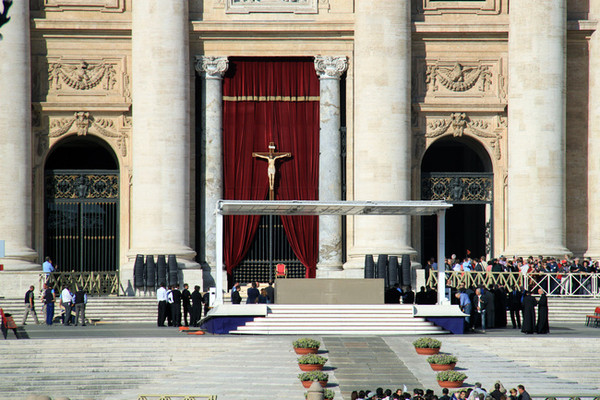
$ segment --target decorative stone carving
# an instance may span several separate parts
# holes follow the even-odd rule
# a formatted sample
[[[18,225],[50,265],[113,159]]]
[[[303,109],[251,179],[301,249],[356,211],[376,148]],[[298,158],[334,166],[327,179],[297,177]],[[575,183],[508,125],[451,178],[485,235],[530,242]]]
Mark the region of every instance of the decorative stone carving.
[[[226,0],[225,7],[227,13],[318,13],[319,4],[319,0]],[[328,7],[329,0],[320,0],[323,6]],[[217,0],[217,4],[221,3],[221,1]]]
[[[58,138],[68,133],[75,132],[79,136],[86,136],[91,129],[98,134],[107,138],[114,139],[123,156],[127,156],[127,141],[128,135],[124,132],[120,132],[116,129],[114,121],[110,119],[95,118],[88,112],[75,112],[72,118],[54,119],[50,124],[48,138]]]
[[[44,7],[45,11],[73,11],[77,10],[90,11],[113,12],[124,12],[125,0],[44,0]]]
[[[320,79],[340,79],[341,75],[345,72],[348,66],[348,60],[346,56],[315,56],[314,63],[315,69]]]
[[[417,12],[427,14],[447,14],[458,13],[462,14],[467,13],[471,13],[483,15],[492,14],[499,14],[501,11],[501,0],[481,0],[477,1],[467,0],[418,0],[417,5]]]
[[[490,122],[482,119],[475,120],[468,117],[466,113],[462,112],[456,112],[451,114],[449,118],[438,119],[428,122],[426,126],[426,131],[424,134],[416,132],[415,144],[418,155],[421,148],[424,148],[424,139],[434,139],[446,134],[451,134],[455,137],[461,137],[466,134],[482,139],[488,142],[493,151],[494,156],[497,160],[501,160],[501,153],[500,142],[502,135],[506,130],[507,124],[506,117],[501,115],[495,116]]]
[[[48,80],[50,88],[61,89],[63,83],[76,90],[89,90],[101,84],[104,90],[110,90],[114,88],[116,81],[115,77],[116,73],[113,65],[104,63],[91,65],[84,61],[76,65],[63,65],[59,63],[53,63],[49,64]]]
[[[217,79],[221,80],[228,69],[228,57],[206,56],[196,56],[195,59],[196,63],[195,67],[196,71],[200,73],[204,73],[206,79]]]
[[[447,68],[435,65],[428,66],[426,74],[426,82],[434,91],[438,91],[438,83],[453,92],[463,92],[471,89],[477,84],[479,91],[483,92],[490,89],[491,79],[492,75],[488,66],[482,65],[475,67],[465,67],[459,63],[455,63],[452,68]]]

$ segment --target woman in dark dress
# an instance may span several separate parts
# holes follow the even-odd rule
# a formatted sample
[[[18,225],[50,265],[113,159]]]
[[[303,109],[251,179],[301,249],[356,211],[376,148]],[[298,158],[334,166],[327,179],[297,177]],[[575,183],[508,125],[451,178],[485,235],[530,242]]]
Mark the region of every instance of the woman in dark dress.
[[[521,332],[528,334],[534,333],[536,328],[535,311],[536,300],[530,293],[529,291],[525,291],[523,298],[522,305],[522,312],[523,316],[522,327]]]
[[[538,318],[536,330],[538,334],[545,334],[549,333],[548,312],[548,306],[547,297],[541,288],[537,290],[540,295],[538,302]]]

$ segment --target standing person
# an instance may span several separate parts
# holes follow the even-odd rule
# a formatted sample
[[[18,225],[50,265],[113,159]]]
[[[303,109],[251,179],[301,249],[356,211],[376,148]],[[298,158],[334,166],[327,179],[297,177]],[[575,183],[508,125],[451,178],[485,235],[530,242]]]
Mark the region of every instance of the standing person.
[[[87,302],[87,295],[84,289],[82,288],[75,293],[74,297],[75,317],[75,321],[74,325],[77,326],[80,319],[81,314],[81,326],[86,326],[85,319],[85,310]]]
[[[47,256],[45,259],[44,263],[42,265],[43,273],[45,274],[46,282],[48,281],[50,275],[55,269],[52,263],[52,262],[51,258]]]
[[[461,311],[467,315],[465,318],[465,327],[467,331],[471,330],[471,310],[472,304],[468,294],[462,289],[455,295],[459,302],[459,306]]]
[[[202,297],[202,302],[204,305],[204,317],[206,317],[206,316],[209,311],[210,305],[210,294],[208,291],[204,293]]]
[[[64,308],[65,312],[63,320],[63,325],[68,326],[71,322],[71,306],[73,299],[73,297],[70,291],[69,286],[65,286],[62,291],[60,297],[60,305]]]
[[[275,299],[274,294],[274,290],[273,283],[274,282],[270,281],[265,289],[266,290],[269,301],[269,303],[273,304]]]
[[[525,389],[523,385],[518,385],[518,390],[519,394],[517,398],[519,400],[531,400],[531,398],[529,394]]]
[[[24,300],[25,306],[25,313],[23,319],[22,325],[26,325],[26,321],[29,314],[31,312],[34,318],[35,323],[39,325],[39,321],[35,310],[34,299],[34,288],[33,284],[27,292],[26,292]]]
[[[233,287],[232,288],[231,300],[232,304],[241,304],[242,298],[240,292],[240,287],[239,283],[235,283]]]
[[[537,322],[536,331],[539,334],[545,334],[549,333],[548,310],[548,306],[547,297],[543,290],[543,289],[539,288],[537,293],[541,295],[538,301],[538,318]]]
[[[254,304],[258,302],[258,298],[260,294],[259,290],[257,288],[257,284],[256,282],[252,282],[251,286],[252,287],[247,290],[247,299],[246,303],[249,304]]]
[[[193,327],[197,327],[202,315],[202,295],[200,292],[200,286],[196,285],[191,295],[192,305],[192,315],[190,323]]]
[[[181,326],[181,294],[178,284],[174,284],[168,294],[168,301],[170,305],[171,311],[172,324],[175,328]]]
[[[481,327],[483,332],[485,333],[486,325],[487,307],[488,305],[486,299],[483,295],[480,288],[477,288],[475,292],[475,309],[478,317],[478,321],[481,321]]]
[[[55,296],[52,283],[48,283],[45,292],[44,290],[43,301],[45,305],[46,313],[46,325],[52,325],[54,316]]]
[[[516,285],[513,289],[508,295],[508,307],[510,311],[511,320],[513,329],[517,328],[521,329],[521,311],[522,305],[521,300],[522,294]]]
[[[482,294],[485,298],[487,306],[486,311],[486,328],[495,328],[495,297],[491,290],[485,288]]]
[[[185,284],[183,285],[184,289],[181,293],[181,296],[183,308],[183,317],[185,326],[187,327],[189,326],[188,321],[188,313],[190,317],[190,322],[192,321],[191,306],[190,299],[191,301],[191,294],[189,290],[189,287],[187,283],[183,283]]]
[[[161,281],[159,289],[157,289],[156,293],[158,304],[158,314],[157,325],[160,327],[164,327],[164,325],[167,313],[167,295],[166,284]]]
[[[531,295],[529,291],[525,291],[523,297],[522,305],[523,315],[523,319],[521,332],[528,334],[534,333],[536,327],[535,314],[535,310],[536,300]]]

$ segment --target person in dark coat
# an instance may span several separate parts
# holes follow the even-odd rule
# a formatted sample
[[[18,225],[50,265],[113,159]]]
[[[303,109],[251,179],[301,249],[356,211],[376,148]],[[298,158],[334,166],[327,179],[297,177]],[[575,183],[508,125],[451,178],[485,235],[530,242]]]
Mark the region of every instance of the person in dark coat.
[[[414,304],[415,298],[415,294],[412,290],[410,285],[408,285],[403,292],[404,293],[402,297],[403,300],[403,304]]]
[[[531,295],[529,291],[525,291],[523,296],[522,305],[523,316],[522,327],[521,332],[528,334],[534,333],[536,326],[535,310],[536,302],[535,298]]]
[[[209,311],[210,305],[210,294],[208,291],[204,293],[202,297],[202,302],[204,305],[204,315],[206,318],[206,316]]]
[[[486,288],[483,293],[484,298],[485,296],[487,306],[486,311],[486,328],[495,328],[495,297],[492,291]]]
[[[202,314],[202,295],[200,292],[200,286],[196,285],[191,295],[192,305],[192,314],[191,318],[190,323],[193,327],[197,327]]]
[[[231,300],[232,304],[240,304],[242,300],[240,292],[240,287],[239,283],[236,283],[232,288]]]
[[[495,328],[505,328],[507,325],[506,311],[507,307],[506,303],[507,295],[504,287],[500,285],[496,285],[494,292],[495,312]]]
[[[185,326],[187,327],[189,326],[188,319],[188,315],[190,316],[189,320],[191,323],[192,319],[191,296],[191,294],[189,290],[189,285],[186,283],[183,285],[184,289],[181,293],[182,304],[183,308],[183,318]]]
[[[424,286],[421,286],[420,291],[416,294],[415,299],[415,304],[421,305],[423,304],[427,304],[428,300],[426,291]]]
[[[521,301],[522,294],[516,285],[508,294],[508,307],[510,311],[511,320],[513,329],[517,328],[521,329],[521,310],[522,306]]]
[[[259,290],[257,288],[257,284],[256,282],[252,282],[251,289],[250,287],[247,291],[247,299],[246,304],[254,304],[258,302],[258,298],[260,294]]]
[[[400,302],[401,292],[398,290],[399,286],[398,284],[394,284],[394,285],[385,291],[384,296],[384,303],[387,304],[399,304]]]
[[[537,290],[540,295],[538,302],[538,317],[536,331],[539,334],[545,334],[549,333],[548,312],[548,307],[547,296],[541,288]]]

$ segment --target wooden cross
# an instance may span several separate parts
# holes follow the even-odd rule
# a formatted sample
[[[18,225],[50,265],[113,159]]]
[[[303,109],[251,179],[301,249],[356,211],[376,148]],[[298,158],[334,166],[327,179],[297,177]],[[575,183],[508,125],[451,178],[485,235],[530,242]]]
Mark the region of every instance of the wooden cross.
[[[253,152],[252,155],[255,158],[261,158],[267,160],[268,164],[267,172],[269,181],[269,199],[274,201],[274,186],[276,171],[276,165],[275,163],[277,159],[291,157],[291,152],[275,152],[275,146],[274,142],[270,142],[268,147],[269,151],[267,152]]]

